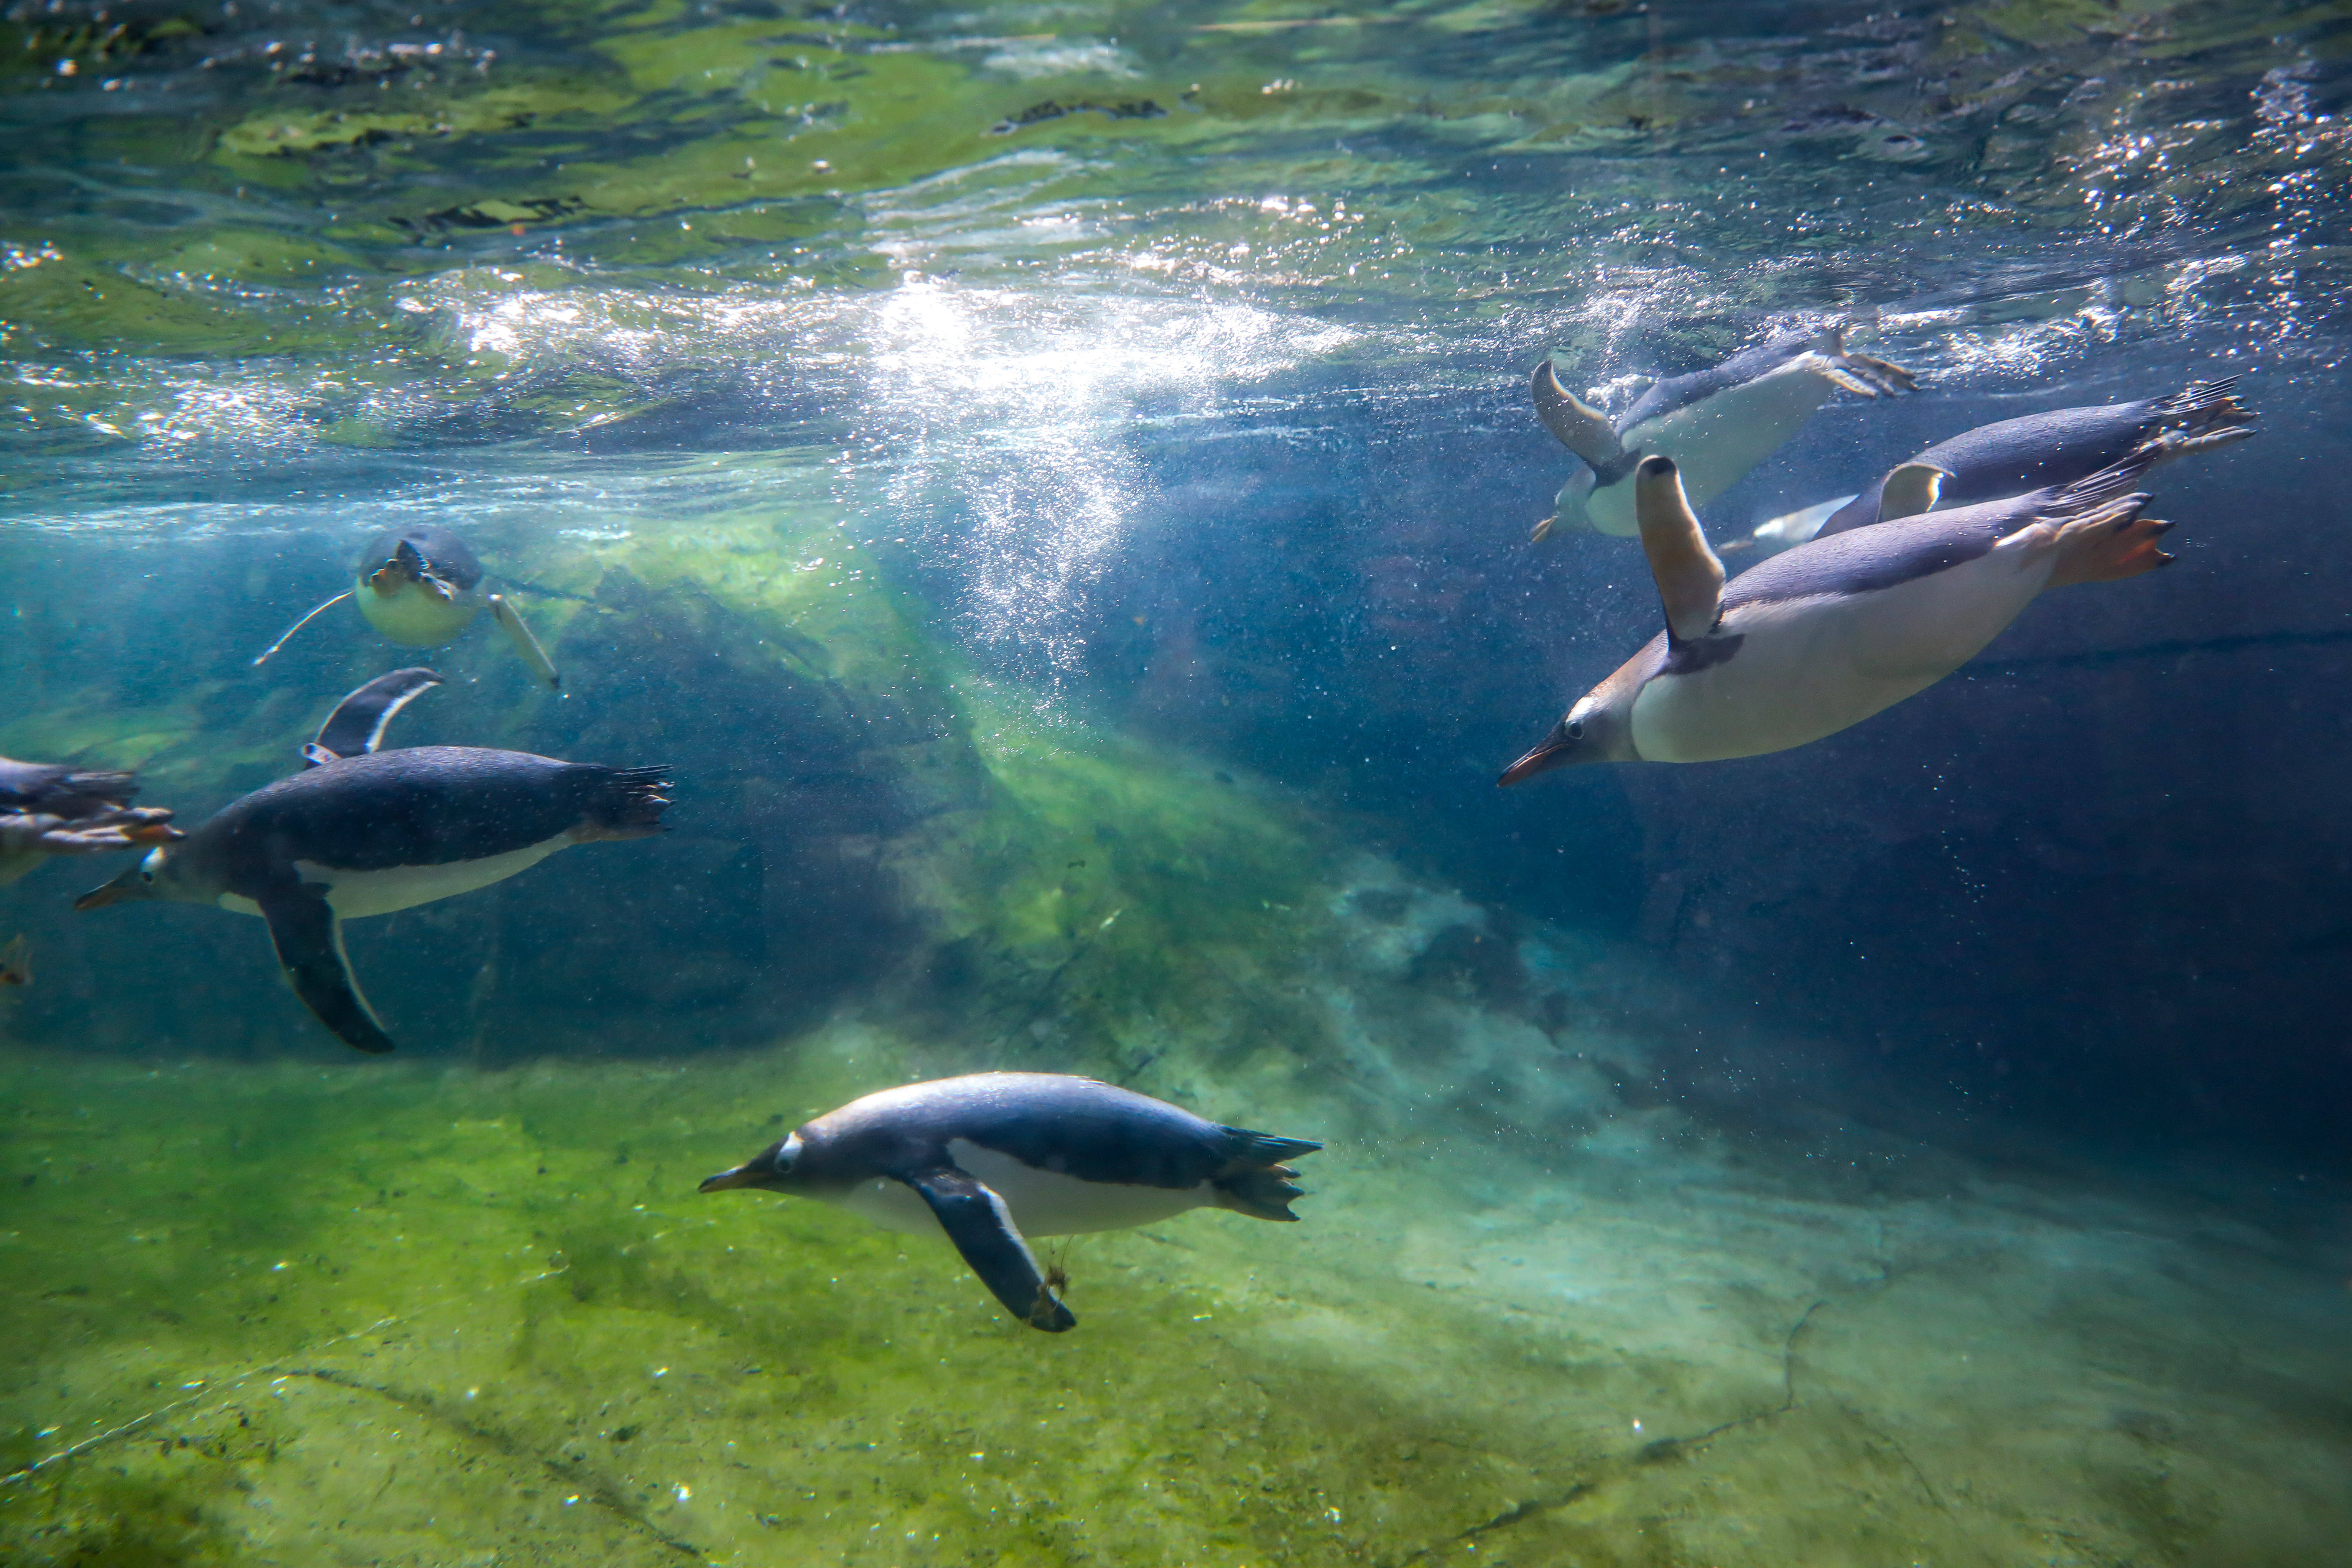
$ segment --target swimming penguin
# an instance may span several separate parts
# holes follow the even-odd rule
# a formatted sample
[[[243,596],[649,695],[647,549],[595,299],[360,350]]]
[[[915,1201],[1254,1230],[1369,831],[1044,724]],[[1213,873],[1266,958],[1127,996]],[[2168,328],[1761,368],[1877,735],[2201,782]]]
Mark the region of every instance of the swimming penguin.
[[[309,622],[345,599],[355,599],[366,618],[390,640],[405,646],[437,647],[456,639],[487,606],[537,679],[552,689],[561,689],[561,676],[517,610],[503,595],[483,591],[484,570],[469,547],[450,530],[433,525],[416,525],[383,533],[372,542],[360,558],[354,586],[313,608],[251,662],[257,667],[267,661]]]
[[[1843,501],[1771,520],[1754,531],[1759,543],[1787,545],[1943,508],[1953,508],[2046,488],[2063,488],[2146,449],[2148,468],[2250,437],[2256,415],[2235,400],[2236,377],[2190,384],[2179,393],[2133,402],[2054,410],[1981,426],[1927,448],[1889,472],[1871,489]]]
[[[81,855],[154,844],[180,837],[180,831],[169,825],[173,813],[166,807],[132,807],[126,804],[139,790],[132,773],[78,770],[61,765],[20,763],[0,756],[0,887],[17,880],[50,856]]]
[[[1695,504],[1704,504],[1723,492],[1797,433],[1839,387],[1872,397],[1916,390],[1913,374],[1886,362],[1845,350],[1841,325],[1816,332],[1789,334],[1738,354],[1708,370],[1654,382],[1613,426],[1605,415],[1578,399],[1559,383],[1549,359],[1536,367],[1531,384],[1537,414],[1548,429],[1586,464],[1559,491],[1556,513],[1537,524],[1530,538],[1540,542],[1557,527],[1587,528],[1607,534],[1628,537],[1637,532],[1632,474],[1645,454],[1667,457],[1677,462]]]
[[[1171,1104],[1089,1079],[1038,1073],[989,1072],[899,1087],[867,1096],[816,1119],[742,1164],[702,1181],[702,1193],[749,1186],[838,1204],[888,1229],[921,1234],[942,1229],[973,1271],[1016,1319],[1054,1333],[1075,1326],[1075,1315],[1055,1297],[1024,1237],[1098,1231],[1153,1223],[1196,1207],[1214,1205],[1268,1220],[1295,1221],[1287,1202],[1302,1194],[1285,1162],[1322,1148],[1320,1143],[1218,1125]]]
[[[1983,648],[2044,588],[2130,577],[2170,561],[2154,541],[2173,525],[2139,515],[2149,496],[2126,492],[2152,458],[2145,451],[2073,485],[1862,529],[1807,542],[1757,565],[1726,585],[1723,565],[1707,545],[1670,459],[1643,458],[1635,476],[1643,543],[1664,605],[1667,629],[1574,705],[1543,741],[1504,771],[1504,786],[1563,765],[1610,761],[1696,762],[1756,755],[1801,745],[1852,725],[1941,679]]]
[[[658,834],[668,781],[663,767],[614,768],[501,750],[441,746],[375,751],[393,715],[441,678],[427,669],[409,668],[377,679],[347,696],[304,750],[307,769],[231,803],[177,844],[154,848],[133,868],[76,901],[78,911],[133,899],[200,902],[265,918],[282,968],[303,1002],[344,1042],[365,1052],[394,1048],[350,973],[341,930],[344,920],[395,911],[497,883],[571,845]]]

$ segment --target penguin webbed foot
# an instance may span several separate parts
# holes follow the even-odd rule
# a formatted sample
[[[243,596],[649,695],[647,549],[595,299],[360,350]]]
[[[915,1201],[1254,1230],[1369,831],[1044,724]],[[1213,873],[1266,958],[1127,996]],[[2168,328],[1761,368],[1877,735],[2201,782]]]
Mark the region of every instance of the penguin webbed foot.
[[[184,837],[182,830],[170,826],[171,809],[157,807],[120,808],[99,815],[67,818],[45,813],[0,813],[0,847],[11,852],[60,856],[94,854],[165,842]]]
[[[2058,526],[2058,556],[2048,584],[2053,588],[2089,583],[2118,581],[2173,563],[2175,557],[2157,547],[2157,541],[2175,526],[2171,521],[2143,517],[2140,510],[2150,498],[2143,493],[2116,498]]]
[[[1226,1160],[1211,1178],[1220,1206],[1265,1220],[1295,1222],[1299,1217],[1289,1210],[1289,1202],[1305,1194],[1305,1189],[1294,1184],[1299,1172],[1287,1162],[1321,1150],[1323,1144],[1314,1141],[1287,1138],[1245,1129],[1224,1127]]]
[[[2150,438],[2145,447],[2154,453],[2150,466],[2213,449],[2257,435],[2259,430],[2252,425],[2238,424],[2194,432],[2170,431]]]
[[[1822,373],[1838,386],[1867,396],[1897,395],[1917,390],[1916,375],[1902,367],[1870,355],[1848,351],[1825,356]]]

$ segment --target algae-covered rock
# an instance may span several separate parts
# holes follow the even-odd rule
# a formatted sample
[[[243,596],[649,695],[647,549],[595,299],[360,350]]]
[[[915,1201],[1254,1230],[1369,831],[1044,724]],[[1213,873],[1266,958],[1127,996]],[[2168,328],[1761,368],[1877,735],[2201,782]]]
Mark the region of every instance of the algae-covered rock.
[[[1605,1071],[1643,1070],[1638,1050],[1601,1042],[1598,957],[1342,851],[1332,831],[1290,795],[1173,748],[1044,716],[967,671],[922,605],[887,582],[817,488],[781,469],[768,500],[670,520],[480,536],[480,549],[566,672],[562,696],[543,692],[486,623],[426,656],[448,681],[401,716],[389,742],[499,745],[614,765],[666,764],[677,783],[661,838],[572,849],[494,888],[349,926],[354,968],[404,1048],[492,1063],[599,1054],[672,1054],[791,1038],[842,1006],[915,1021],[972,1058],[1184,1088],[1264,1086],[1342,1068],[1370,1103],[1393,1092],[1479,1110],[1537,1138],[1593,1131],[1616,1104]],[[147,801],[175,805],[189,821],[297,766],[296,750],[340,693],[417,654],[378,640],[347,606],[331,611],[257,673],[247,663],[285,614],[348,573],[348,541],[318,535],[278,555],[253,540],[90,550],[70,580],[38,541],[16,538],[10,567],[34,613],[0,621],[0,649],[42,673],[26,708],[0,727],[0,752],[143,770]],[[284,986],[258,924],[188,907],[141,906],[70,917],[64,900],[108,873],[64,865],[0,893],[0,923],[31,931],[43,976],[8,1026],[21,1037],[105,1050],[341,1057]],[[181,614],[161,618],[134,602],[168,571]]]
[[[939,817],[983,807],[988,785],[950,675],[904,600],[859,568],[827,567],[818,551],[843,552],[829,525],[717,516],[682,536],[591,552],[512,552],[504,563],[545,570],[554,591],[520,595],[568,677],[566,697],[541,696],[487,624],[429,654],[451,684],[404,720],[391,742],[503,745],[588,761],[667,764],[680,782],[669,835],[656,842],[573,854],[492,891],[352,927],[354,960],[398,1035],[422,1049],[467,1047],[487,1056],[689,1043],[772,1036],[901,962],[924,917],[895,872]],[[244,668],[265,634],[250,588],[265,602],[277,574],[249,545],[89,552],[77,583],[38,581],[40,548],[26,542],[16,580],[40,614],[10,625],[23,666],[42,668],[41,686],[0,730],[7,753],[143,768],[149,801],[173,803],[190,819],[299,766],[298,747],[341,691],[416,654],[382,643],[345,608],[259,673]],[[60,900],[39,921],[35,939],[53,958],[18,1026],[133,1045],[160,1030],[194,1048],[245,1048],[247,1012],[229,998],[256,988],[281,1043],[308,1042],[307,1021],[275,984],[260,928],[185,909],[141,909],[128,921],[64,919]],[[163,623],[121,591],[159,566],[173,574],[182,613]],[[27,915],[86,869],[49,869],[15,894]],[[110,968],[147,977],[137,993],[96,982]]]
[[[2347,1529],[2341,1424],[2288,1394],[2340,1384],[2344,1354],[2299,1268],[2206,1198],[2165,1205],[2007,1183],[1908,1148],[1909,1175],[1832,1190],[1817,1170],[1896,1152],[1862,1134],[1790,1151],[1782,1181],[1650,1150],[1621,1183],[1571,1146],[1498,1147],[1474,1118],[1401,1096],[1367,1116],[1340,1068],[1283,1086],[1208,1083],[1183,1098],[1202,1112],[1322,1136],[1296,1226],[1221,1213],[1040,1245],[1069,1275],[1078,1329],[1046,1337],[1005,1317],[940,1238],[898,1237],[823,1204],[693,1192],[696,1182],[858,1090],[940,1069],[971,1044],[837,1024],[774,1050],[674,1063],[546,1061],[498,1073],[406,1062],[152,1065],[0,1050],[11,1208],[0,1242],[19,1288],[0,1296],[0,1558],[42,1565],[345,1561],[592,1564],[807,1560],[882,1565],[1121,1562],[1834,1563],[2033,1561],[2062,1535],[2069,1562],[2313,1563]]]

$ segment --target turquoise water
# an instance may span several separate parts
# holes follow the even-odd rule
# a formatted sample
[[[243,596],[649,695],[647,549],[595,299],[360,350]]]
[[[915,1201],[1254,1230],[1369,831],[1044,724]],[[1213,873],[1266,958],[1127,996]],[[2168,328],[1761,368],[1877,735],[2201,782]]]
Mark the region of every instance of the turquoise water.
[[[2343,1028],[2347,623],[2329,454],[2343,445],[2344,25],[2332,10],[2231,3],[858,5],[19,5],[0,24],[0,754],[137,775],[182,828],[285,776],[341,696],[403,665],[439,673],[384,738],[667,770],[664,835],[578,845],[499,882],[348,925],[348,964],[397,1050],[350,1051],[287,985],[262,921],[192,905],[72,910],[133,855],[47,856],[0,889],[1,994],[0,1560],[37,1564],[416,1563],[2319,1564],[2352,1540]],[[1495,777],[1659,627],[1659,592],[1633,540],[1532,528],[1578,468],[1530,405],[1532,366],[1615,417],[1654,380],[1832,324],[1917,389],[1836,393],[1696,510],[1733,574],[1771,553],[1753,531],[1984,423],[2231,378],[2259,434],[2149,474],[2170,568],[2042,598],[1947,679],[1824,740],[1739,760],[1585,767],[1497,791]],[[990,1069],[1097,1076],[1226,1123],[1309,1140],[1296,1226],[1211,1211],[1034,1244],[1080,1322],[1057,1336],[1016,1322],[944,1241],[802,1199],[695,1189],[824,1111],[889,1086]],[[254,658],[353,576],[374,535],[429,524],[458,531],[562,672],[550,691],[485,610],[425,647],[394,644],[346,602]]]

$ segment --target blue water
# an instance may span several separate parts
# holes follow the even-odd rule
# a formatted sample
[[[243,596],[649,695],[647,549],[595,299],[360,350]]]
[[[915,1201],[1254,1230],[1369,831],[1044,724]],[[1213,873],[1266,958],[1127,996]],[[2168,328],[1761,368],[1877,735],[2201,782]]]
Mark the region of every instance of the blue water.
[[[404,663],[441,673],[387,743],[493,746],[673,773],[664,837],[576,847],[497,886],[351,926],[351,963],[401,1048],[376,1061],[338,1045],[285,986],[259,922],[199,908],[68,909],[130,858],[61,860],[0,889],[0,938],[26,933],[31,984],[0,990],[10,1287],[0,1378],[0,1557],[29,1563],[2319,1563],[2346,1538],[2346,826],[2347,603],[2338,565],[2345,196],[2339,23],[2261,5],[1418,5],[345,6],[19,6],[2,27],[0,753],[139,773],[184,826],[282,775],[340,695]],[[1659,626],[1658,592],[1633,540],[1528,532],[1575,464],[1533,416],[1526,377],[1541,357],[1604,409],[1783,331],[1833,323],[1921,384],[1901,399],[1842,395],[1699,514],[1735,574],[1765,520],[1853,491],[1929,444],[1987,422],[2234,376],[2260,434],[2149,475],[2170,568],[2048,595],[1958,672],[1850,730],[1770,756],[1495,778]],[[1228,1122],[1318,1140],[1297,1227],[1204,1215],[1061,1244],[1082,1326],[1052,1341],[1007,1319],[946,1247],[796,1201],[692,1189],[822,1110],[889,1084],[993,1068],[1101,1076]],[[459,530],[564,668],[543,692],[486,617],[439,647],[397,647],[341,605],[254,664],[386,528]]]

